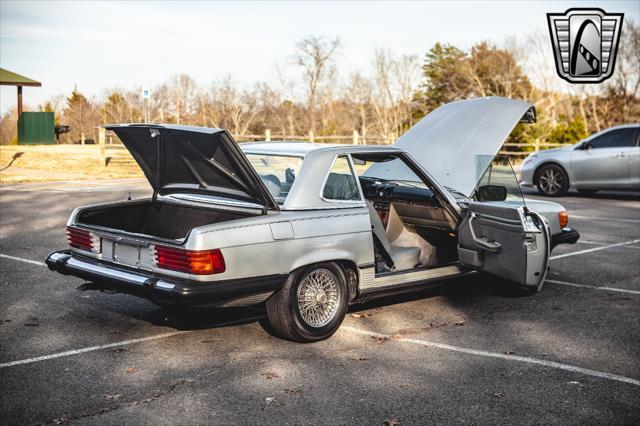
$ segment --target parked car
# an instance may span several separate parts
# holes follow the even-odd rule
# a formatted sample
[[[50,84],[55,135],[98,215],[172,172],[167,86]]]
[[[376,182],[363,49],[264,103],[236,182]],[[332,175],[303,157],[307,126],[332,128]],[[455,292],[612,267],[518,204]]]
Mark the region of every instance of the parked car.
[[[431,113],[401,137],[396,146],[323,145],[291,142],[236,144],[225,130],[173,125],[115,125],[106,127],[116,133],[142,168],[154,191],[151,198],[80,207],[73,212],[66,227],[70,249],[51,253],[45,261],[50,269],[153,300],[157,303],[215,306],[245,306],[266,302],[267,319],[279,336],[296,341],[316,341],[330,336],[342,322],[349,304],[386,294],[405,291],[449,278],[480,271],[498,276],[531,293],[542,289],[553,238],[547,218],[527,207],[511,169],[491,162],[516,123],[535,119],[534,107],[527,102],[498,98],[483,98],[447,104]]]
[[[531,187],[536,186],[541,194],[549,196],[563,196],[571,189],[576,189],[579,193],[592,194],[600,190],[640,190],[640,124],[630,124],[613,127],[594,134],[572,146],[542,151],[532,154],[525,158],[520,168],[521,185]]]

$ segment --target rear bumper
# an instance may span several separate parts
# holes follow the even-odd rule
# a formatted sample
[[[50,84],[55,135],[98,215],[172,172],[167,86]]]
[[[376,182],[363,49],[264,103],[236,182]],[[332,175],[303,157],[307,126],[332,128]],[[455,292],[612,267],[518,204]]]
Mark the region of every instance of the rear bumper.
[[[551,249],[555,248],[558,244],[573,244],[577,242],[580,236],[579,232],[572,228],[567,227],[563,228],[559,234],[552,235],[551,244]]]
[[[130,294],[157,302],[172,304],[200,306],[245,306],[261,303],[282,286],[288,275],[274,275],[222,281],[206,282],[184,280],[156,275],[152,273],[104,263],[65,250],[51,253],[46,260],[48,268],[64,275],[72,275],[95,283],[107,288]]]

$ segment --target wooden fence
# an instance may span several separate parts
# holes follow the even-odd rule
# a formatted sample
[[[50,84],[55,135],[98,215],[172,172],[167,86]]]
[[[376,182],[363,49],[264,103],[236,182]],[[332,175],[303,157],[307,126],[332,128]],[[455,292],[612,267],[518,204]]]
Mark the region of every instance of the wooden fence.
[[[360,135],[356,129],[351,135],[315,135],[312,131],[305,135],[286,135],[272,134],[270,129],[266,129],[264,134],[254,134],[234,135],[235,140],[239,142],[268,141],[298,141],[324,143],[330,143],[364,145],[389,145],[393,143],[393,138],[376,135]],[[498,154],[508,157],[512,163],[519,163],[527,155],[541,150],[567,146],[566,144],[546,143],[538,140],[533,144],[509,143],[503,144],[502,149]],[[114,133],[101,128],[98,132],[98,141],[105,166],[109,164],[110,160],[116,162],[127,162],[125,158],[126,154],[116,154],[117,150],[124,148]]]

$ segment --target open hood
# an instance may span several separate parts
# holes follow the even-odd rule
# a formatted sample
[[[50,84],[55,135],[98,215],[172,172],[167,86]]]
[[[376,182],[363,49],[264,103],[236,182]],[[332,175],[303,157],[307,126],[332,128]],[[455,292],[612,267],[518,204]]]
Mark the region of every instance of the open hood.
[[[471,197],[478,182],[505,141],[518,122],[535,122],[535,108],[528,102],[498,97],[487,97],[454,102],[441,106],[427,115],[400,137],[394,145],[405,150],[428,172],[441,184]],[[376,163],[364,174],[384,178],[388,176],[396,179],[415,180],[413,176],[405,175],[406,169],[397,164]]]
[[[129,124],[125,125],[109,125],[104,127],[115,132],[140,166],[155,192],[162,195],[174,193],[199,193],[249,202],[261,205],[265,209],[279,209],[277,204],[252,166],[226,130],[191,126],[144,124]]]

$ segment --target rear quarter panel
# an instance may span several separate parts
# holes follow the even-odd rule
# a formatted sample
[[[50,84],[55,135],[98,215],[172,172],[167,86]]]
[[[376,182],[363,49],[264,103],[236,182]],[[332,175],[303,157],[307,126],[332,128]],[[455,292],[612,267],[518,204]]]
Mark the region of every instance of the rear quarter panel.
[[[336,209],[305,211],[287,211],[197,228],[193,230],[186,244],[188,249],[221,249],[225,260],[226,272],[206,277],[212,281],[252,277],[279,274],[287,274],[296,269],[310,264],[332,260],[344,260],[352,262],[357,265],[374,262],[373,245],[369,215],[367,208],[344,208]]]

